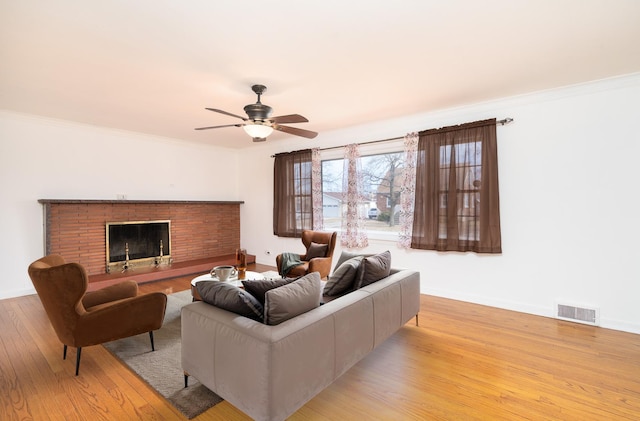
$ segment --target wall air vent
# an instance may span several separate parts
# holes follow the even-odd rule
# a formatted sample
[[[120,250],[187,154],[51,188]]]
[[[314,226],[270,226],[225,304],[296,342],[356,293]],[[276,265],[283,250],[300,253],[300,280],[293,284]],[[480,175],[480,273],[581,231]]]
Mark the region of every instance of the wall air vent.
[[[569,321],[597,326],[599,325],[599,310],[596,308],[590,308],[588,307],[557,303],[556,310],[556,318]]]

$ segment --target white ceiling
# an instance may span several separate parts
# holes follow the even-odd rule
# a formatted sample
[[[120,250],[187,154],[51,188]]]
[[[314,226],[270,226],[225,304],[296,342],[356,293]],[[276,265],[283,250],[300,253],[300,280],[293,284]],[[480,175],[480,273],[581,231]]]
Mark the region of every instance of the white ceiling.
[[[251,147],[251,139],[238,127],[195,132],[195,127],[237,123],[241,120],[204,110],[208,106],[244,116],[243,107],[257,100],[249,86],[257,82],[269,87],[261,101],[273,107],[275,115],[299,113],[311,122],[291,125],[321,133],[312,143],[321,143],[323,132],[377,120],[425,112],[640,71],[640,0],[407,0],[400,2],[369,0],[325,0],[319,1],[161,0],[0,0],[0,108],[7,110],[233,148]],[[274,142],[289,136],[276,131],[268,140]]]

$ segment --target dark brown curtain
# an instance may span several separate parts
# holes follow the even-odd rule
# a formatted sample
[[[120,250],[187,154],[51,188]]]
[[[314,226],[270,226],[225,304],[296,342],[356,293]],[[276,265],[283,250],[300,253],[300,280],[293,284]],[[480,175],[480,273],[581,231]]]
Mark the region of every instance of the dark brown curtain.
[[[302,231],[313,227],[312,214],[312,186],[311,182],[312,166],[312,153],[309,149],[295,152],[276,154],[274,162],[274,192],[273,229],[274,235],[282,237],[301,237]]]
[[[472,251],[480,253],[501,253],[500,211],[499,206],[496,127],[496,119],[491,119],[462,125],[424,131],[419,133],[419,138],[416,171],[415,205],[411,248],[445,251]]]

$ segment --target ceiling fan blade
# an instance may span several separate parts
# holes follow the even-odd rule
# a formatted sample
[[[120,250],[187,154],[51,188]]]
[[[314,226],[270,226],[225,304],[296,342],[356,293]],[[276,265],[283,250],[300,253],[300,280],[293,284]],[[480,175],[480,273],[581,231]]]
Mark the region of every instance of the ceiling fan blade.
[[[244,125],[242,124],[229,124],[227,125],[211,126],[205,127],[195,128],[195,130],[201,130],[212,129],[228,127],[241,127]]]
[[[287,133],[311,139],[317,137],[318,133],[311,131],[292,127],[286,126],[282,126],[274,124],[272,127],[276,130]]]
[[[247,121],[247,118],[231,113],[222,110],[211,108],[204,108],[210,111],[217,112],[223,114],[241,119],[244,121]]]
[[[284,123],[301,123],[308,122],[308,119],[300,115],[296,114],[292,114],[290,115],[278,116],[268,119],[275,123],[279,124]]]

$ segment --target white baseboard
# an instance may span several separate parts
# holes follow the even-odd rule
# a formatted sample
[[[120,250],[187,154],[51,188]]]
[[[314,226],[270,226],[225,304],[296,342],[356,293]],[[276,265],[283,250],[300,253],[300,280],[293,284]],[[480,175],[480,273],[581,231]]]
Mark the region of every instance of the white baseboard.
[[[8,291],[2,291],[0,294],[0,299],[6,299],[36,294],[36,292],[34,288],[29,288],[25,289],[21,289]]]
[[[517,302],[497,300],[493,298],[464,294],[457,294],[441,290],[429,288],[422,288],[420,293],[429,295],[476,304],[482,305],[544,317],[555,318],[554,309],[545,307],[533,306],[529,304]],[[600,327],[603,328],[621,331],[636,334],[640,334],[640,324],[600,317]]]

